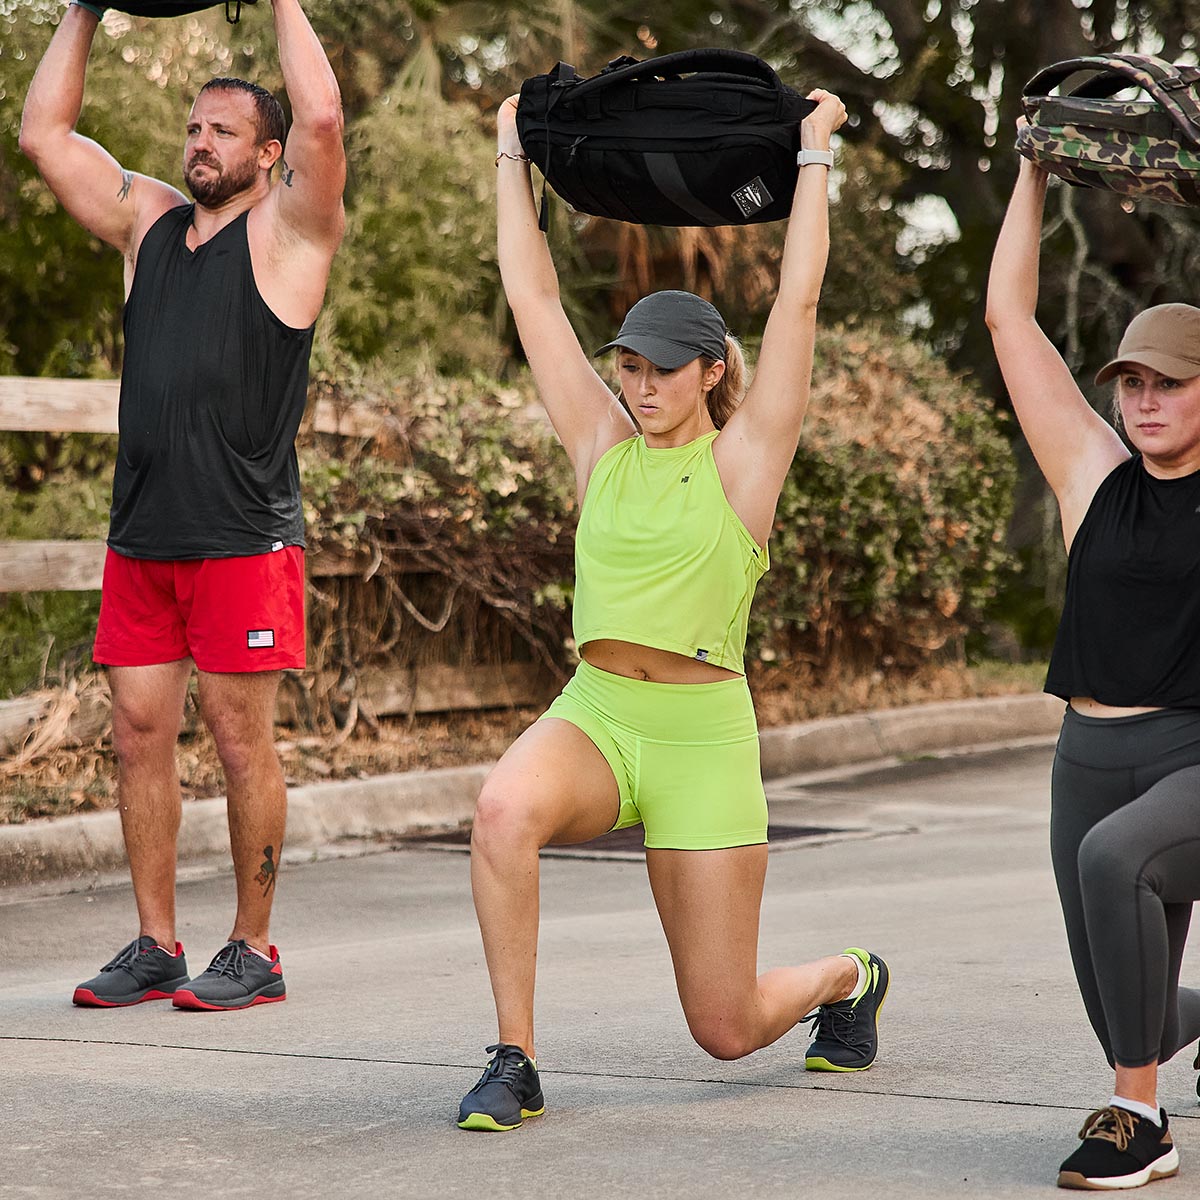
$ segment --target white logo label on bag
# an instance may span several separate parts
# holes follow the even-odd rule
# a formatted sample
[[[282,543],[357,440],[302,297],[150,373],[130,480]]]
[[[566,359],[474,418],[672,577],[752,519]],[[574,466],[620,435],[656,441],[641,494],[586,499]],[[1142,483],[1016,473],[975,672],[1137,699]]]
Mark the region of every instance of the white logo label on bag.
[[[737,205],[743,217],[749,217],[760,211],[773,201],[773,197],[763,183],[761,177],[756,177],[732,193],[732,198]]]
[[[249,649],[256,649],[273,648],[275,644],[274,629],[264,629],[262,630],[251,630],[247,632],[247,645]]]

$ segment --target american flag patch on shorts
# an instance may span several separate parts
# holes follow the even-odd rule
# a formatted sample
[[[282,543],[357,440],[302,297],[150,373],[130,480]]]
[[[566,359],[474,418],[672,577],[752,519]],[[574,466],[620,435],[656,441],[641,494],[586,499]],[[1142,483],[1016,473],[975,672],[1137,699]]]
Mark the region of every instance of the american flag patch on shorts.
[[[248,630],[247,635],[247,645],[249,649],[273,648],[275,644],[274,629],[261,629],[259,630]]]

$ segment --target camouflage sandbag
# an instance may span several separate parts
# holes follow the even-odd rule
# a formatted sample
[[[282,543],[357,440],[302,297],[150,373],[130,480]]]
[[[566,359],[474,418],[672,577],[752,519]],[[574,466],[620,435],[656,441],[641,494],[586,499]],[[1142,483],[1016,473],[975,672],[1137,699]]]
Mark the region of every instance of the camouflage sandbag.
[[[1069,59],[1042,70],[1024,88],[1023,104],[1028,124],[1019,131],[1016,147],[1021,154],[1071,184],[1105,189],[1136,199],[1146,198],[1181,205],[1200,205],[1200,100],[1197,93],[1200,68],[1171,64],[1152,55],[1112,54]],[[1113,99],[1117,92],[1138,88],[1147,99]],[[1063,93],[1062,84],[1077,74],[1085,74],[1083,82]]]

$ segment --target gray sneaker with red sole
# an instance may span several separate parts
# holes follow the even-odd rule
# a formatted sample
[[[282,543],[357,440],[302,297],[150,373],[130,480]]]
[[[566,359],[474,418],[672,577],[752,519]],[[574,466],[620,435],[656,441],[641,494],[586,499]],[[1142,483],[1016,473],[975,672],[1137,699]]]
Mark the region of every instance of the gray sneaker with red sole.
[[[94,977],[79,985],[73,993],[73,1004],[88,1007],[122,1007],[158,999],[171,999],[179,987],[188,982],[188,969],[182,945],[177,942],[174,955],[156,943],[153,937],[141,936],[126,946]]]
[[[269,960],[250,948],[243,939],[227,942],[214,958],[207,969],[185,986],[175,991],[173,1005],[182,1009],[213,1011],[239,1010],[260,1004],[279,1002],[286,998],[286,991],[277,947],[269,946]]]

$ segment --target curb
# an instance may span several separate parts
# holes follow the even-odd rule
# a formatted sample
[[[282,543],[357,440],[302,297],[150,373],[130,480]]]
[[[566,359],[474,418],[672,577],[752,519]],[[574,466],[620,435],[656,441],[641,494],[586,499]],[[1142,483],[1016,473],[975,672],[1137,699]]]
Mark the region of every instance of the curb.
[[[1063,700],[1040,693],[920,705],[826,718],[760,732],[762,771],[765,779],[868,762],[1055,735],[1062,721]],[[451,827],[469,819],[491,764],[391,774],[367,779],[289,787],[287,842],[289,850],[319,847],[342,839],[400,835],[422,828]],[[0,888],[74,875],[124,869],[126,862],[118,812],[104,812],[0,826]],[[224,797],[185,803],[178,842],[179,863],[229,854],[229,836]]]
[[[920,755],[1029,738],[1056,736],[1063,721],[1064,701],[1041,692],[998,697],[925,704],[822,719],[760,731],[762,772],[765,779],[885,759]]]

